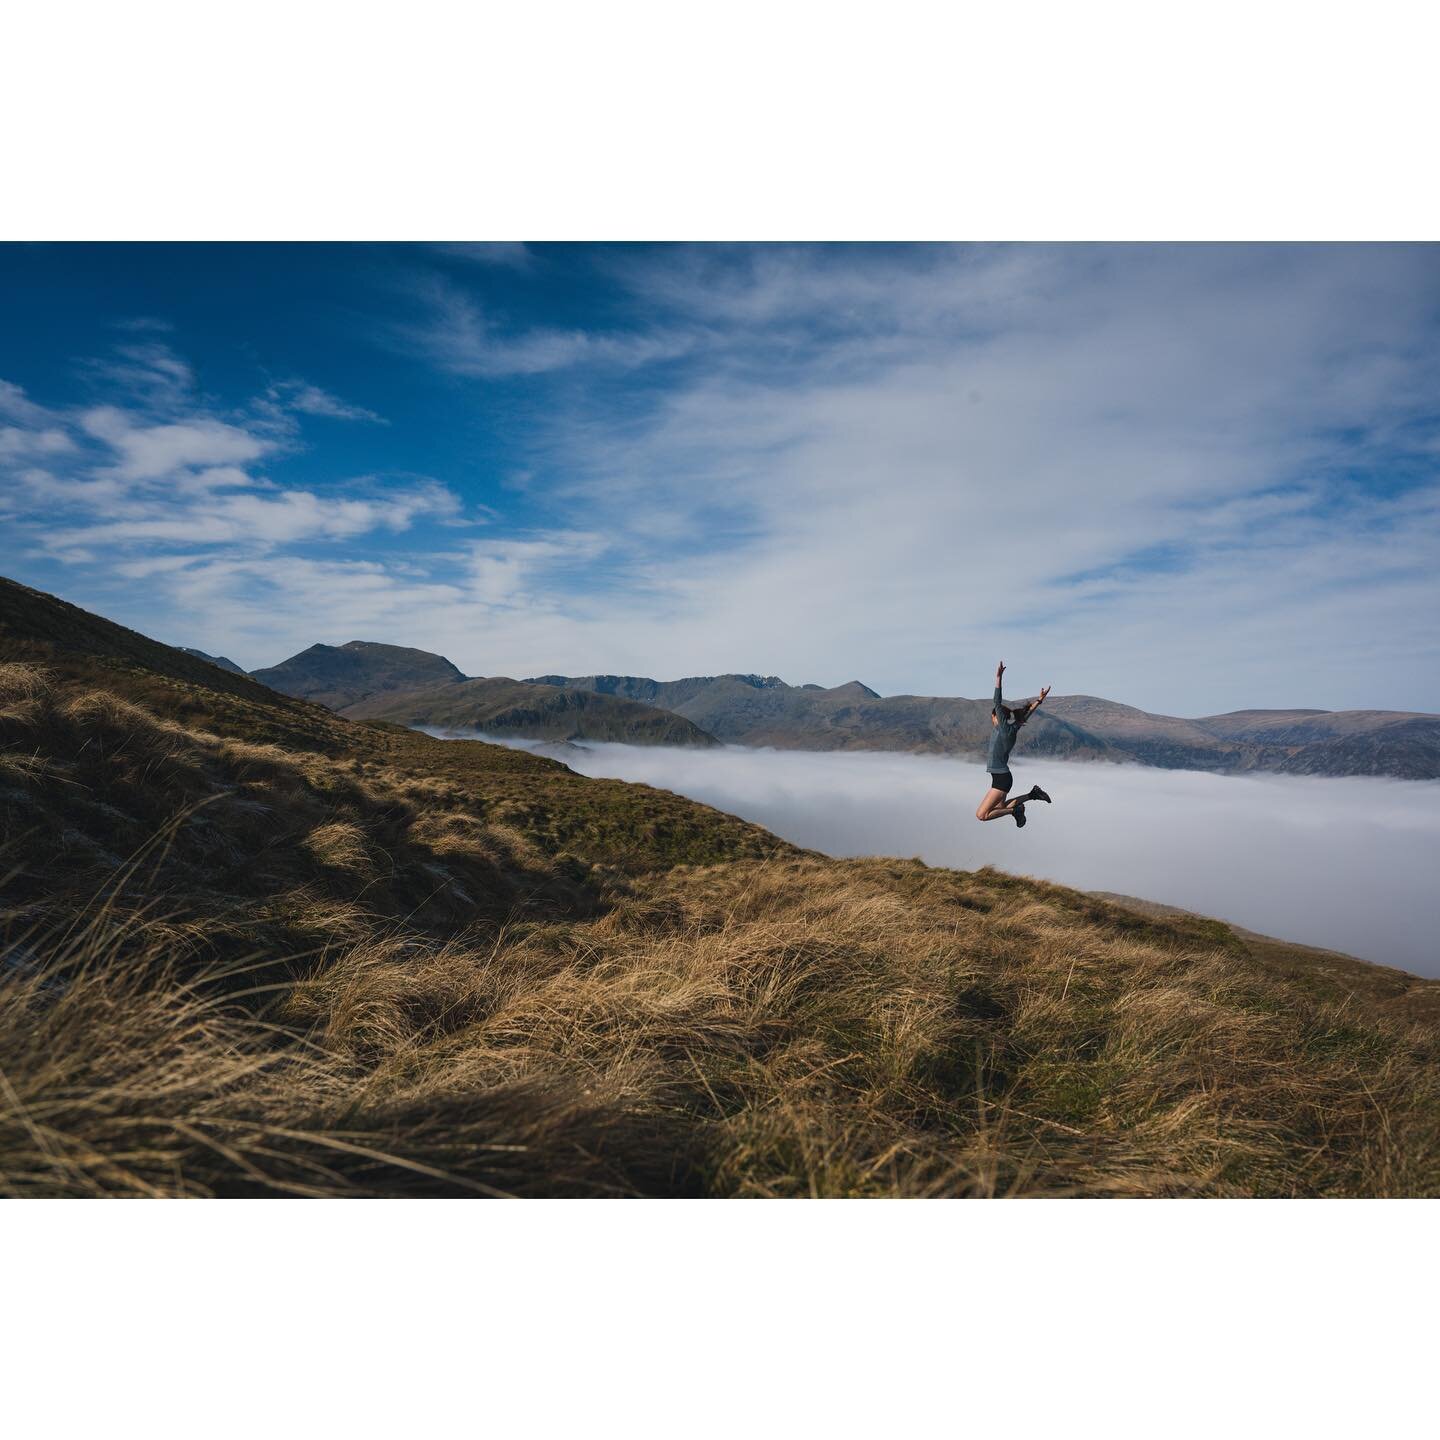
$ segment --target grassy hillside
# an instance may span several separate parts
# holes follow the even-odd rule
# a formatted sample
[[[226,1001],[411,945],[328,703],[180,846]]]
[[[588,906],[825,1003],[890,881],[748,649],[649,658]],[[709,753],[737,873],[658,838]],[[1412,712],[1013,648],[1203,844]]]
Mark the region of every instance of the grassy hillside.
[[[991,870],[952,873],[907,860],[833,861],[796,850],[752,826],[662,791],[577,776],[553,761],[474,742],[442,742],[380,723],[353,723],[261,688],[91,617],[81,650],[58,642],[68,611],[47,597],[0,590],[0,643],[27,658],[0,667],[0,1191],[14,1195],[520,1194],[525,1195],[1415,1195],[1440,1193],[1440,984],[1256,940],[1198,916],[1150,914]]]
[[[395,696],[382,694],[343,709],[342,714],[355,719],[381,719],[403,724],[553,740],[583,740],[707,747],[717,745],[716,739],[682,716],[646,704],[601,693],[567,690],[494,676]]]
[[[346,743],[323,706],[278,694],[247,675],[228,671],[207,660],[175,649],[51,596],[0,576],[0,661],[39,665],[59,687],[100,687],[139,703],[163,718],[300,749],[333,749]]]
[[[1426,1022],[1440,1025],[1440,981],[1424,979],[1397,968],[1358,959],[1340,952],[1295,943],[1233,925],[1224,927],[1242,943],[1256,965],[1271,977],[1292,981],[1309,993],[1339,998],[1378,1014],[1406,1021]],[[1218,922],[1177,907],[1112,892],[1089,892],[1094,898],[1109,902],[1127,911],[1177,924],[1196,934],[1208,933]]]

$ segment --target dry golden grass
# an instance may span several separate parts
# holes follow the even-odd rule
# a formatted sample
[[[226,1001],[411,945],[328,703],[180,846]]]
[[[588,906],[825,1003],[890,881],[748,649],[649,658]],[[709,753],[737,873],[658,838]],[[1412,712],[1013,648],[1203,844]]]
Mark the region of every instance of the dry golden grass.
[[[1440,1042],[1435,1031],[1293,970],[1275,973],[1222,924],[1137,917],[1074,892],[989,871],[957,874],[909,861],[832,861],[757,841],[747,826],[656,793],[542,769],[486,771],[488,749],[359,732],[353,751],[300,752],[190,729],[103,694],[77,694],[15,665],[0,672],[0,811],[12,849],[0,962],[0,1190],[11,1195],[417,1194],[808,1196],[1175,1195],[1426,1195],[1440,1193]],[[672,863],[676,845],[690,853],[719,863]]]

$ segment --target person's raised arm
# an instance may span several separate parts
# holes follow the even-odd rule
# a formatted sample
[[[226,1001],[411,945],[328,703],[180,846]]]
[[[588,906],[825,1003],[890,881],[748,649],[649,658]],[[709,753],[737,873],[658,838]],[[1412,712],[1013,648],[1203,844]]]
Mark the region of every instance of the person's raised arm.
[[[1036,699],[1029,703],[1026,717],[1027,719],[1038,709],[1050,692],[1051,686],[1044,686]]]
[[[995,684],[992,708],[992,713],[998,717],[1002,699],[1002,683],[1005,666],[1003,660],[998,663],[995,678]]]

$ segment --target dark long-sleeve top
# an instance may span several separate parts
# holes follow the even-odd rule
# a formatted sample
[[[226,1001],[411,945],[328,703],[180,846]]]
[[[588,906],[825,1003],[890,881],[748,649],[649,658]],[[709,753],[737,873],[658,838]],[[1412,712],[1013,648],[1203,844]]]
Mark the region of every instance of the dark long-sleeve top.
[[[1018,736],[1019,723],[1007,718],[1002,703],[1001,685],[997,683],[994,693],[992,711],[997,723],[992,727],[987,762],[987,771],[992,774],[1008,772],[1009,767],[1009,756]]]

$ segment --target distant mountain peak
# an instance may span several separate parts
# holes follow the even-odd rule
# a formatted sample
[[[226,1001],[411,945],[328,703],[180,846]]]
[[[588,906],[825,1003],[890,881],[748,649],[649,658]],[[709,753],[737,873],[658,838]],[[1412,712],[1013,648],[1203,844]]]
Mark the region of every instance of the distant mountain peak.
[[[227,657],[212,655],[199,649],[191,647],[179,647],[183,653],[205,661],[231,673],[243,675],[247,673],[243,668]]]
[[[340,647],[317,643],[275,666],[252,672],[253,677],[281,692],[341,709],[381,692],[416,690],[462,682],[466,677],[448,658],[414,648],[353,639]]]
[[[446,657],[414,647],[403,646],[382,642],[359,640],[351,640],[336,648],[341,651],[368,656],[384,656],[416,660],[426,664],[437,662],[455,672],[456,677],[464,678],[463,673]],[[325,649],[333,647],[317,646],[313,649]]]

